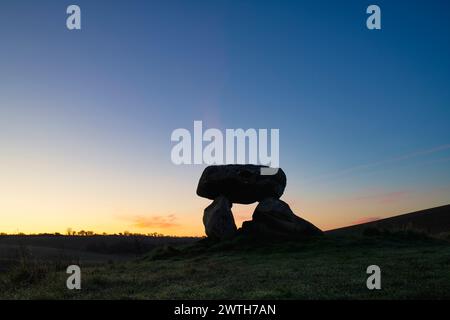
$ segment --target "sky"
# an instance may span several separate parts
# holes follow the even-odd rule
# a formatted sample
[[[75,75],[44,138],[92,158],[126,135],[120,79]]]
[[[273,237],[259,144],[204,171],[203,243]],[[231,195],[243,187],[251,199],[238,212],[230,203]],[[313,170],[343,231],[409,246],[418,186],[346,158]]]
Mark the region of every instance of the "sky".
[[[202,221],[203,209],[212,201],[195,196],[196,185],[205,165],[175,165],[171,160],[171,133],[179,127],[193,131],[193,122],[201,119],[205,128],[275,128],[280,130],[280,165],[287,174],[287,186],[282,199],[289,203],[295,213],[325,230],[450,203],[450,3],[444,0],[420,1],[250,1],[246,0],[190,1],[46,1],[2,0],[0,9],[0,232],[16,233],[63,232],[68,228],[101,232],[156,232],[174,235],[204,235]],[[75,3],[81,8],[82,30],[68,30],[66,8]],[[368,30],[366,9],[371,3],[381,7],[381,30]],[[233,212],[238,225],[251,218],[254,205],[233,205]]]

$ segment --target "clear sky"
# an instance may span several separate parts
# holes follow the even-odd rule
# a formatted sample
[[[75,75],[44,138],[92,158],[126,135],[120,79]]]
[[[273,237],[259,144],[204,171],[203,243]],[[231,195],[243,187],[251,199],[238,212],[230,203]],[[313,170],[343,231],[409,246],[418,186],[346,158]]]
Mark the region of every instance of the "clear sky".
[[[206,128],[280,128],[280,164],[289,178],[283,198],[297,214],[326,229],[450,203],[450,2],[445,0],[419,1],[193,1],[42,1],[2,0],[0,6],[0,232],[64,232],[66,228],[113,232],[158,232],[181,235],[203,235],[202,213],[210,201],[196,196],[195,189],[204,166],[175,166],[170,159],[172,131],[177,128],[192,129],[194,120],[202,120]],[[66,7],[71,4],[80,5],[82,13],[82,31],[69,31],[66,27]],[[366,7],[371,4],[379,5],[382,12],[382,30],[371,31],[366,28]],[[238,224],[250,218],[254,206],[235,205],[234,212]]]

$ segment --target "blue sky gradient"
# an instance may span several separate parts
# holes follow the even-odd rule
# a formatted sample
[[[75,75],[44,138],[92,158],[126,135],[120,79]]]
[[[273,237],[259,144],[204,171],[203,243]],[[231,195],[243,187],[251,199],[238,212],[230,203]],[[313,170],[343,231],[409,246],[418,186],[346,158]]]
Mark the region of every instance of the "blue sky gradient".
[[[203,120],[204,126],[219,128],[280,128],[280,165],[287,172],[288,182],[285,198],[302,214],[324,228],[341,226],[367,216],[382,216],[449,203],[450,196],[450,35],[450,3],[445,1],[265,1],[27,1],[2,1],[0,8],[0,148],[2,180],[0,190],[17,198],[6,199],[0,213],[4,230],[51,231],[67,227],[115,230],[161,228],[170,233],[202,233],[201,220],[202,209],[208,202],[195,196],[196,183],[204,166],[174,166],[170,160],[170,133],[177,128],[192,128],[194,120]],[[82,31],[70,31],[65,28],[66,7],[77,3],[82,9]],[[382,12],[382,30],[371,31],[366,28],[366,7],[371,4],[380,5]],[[152,216],[163,218],[175,214],[184,231],[154,227]],[[148,217],[148,225],[141,226],[122,217]],[[238,213],[248,218],[252,210],[238,207]],[[59,205],[52,203],[55,189],[59,195]],[[32,220],[44,217],[39,228]],[[179,201],[165,205],[177,194]],[[76,217],[67,218],[72,212],[76,206]]]

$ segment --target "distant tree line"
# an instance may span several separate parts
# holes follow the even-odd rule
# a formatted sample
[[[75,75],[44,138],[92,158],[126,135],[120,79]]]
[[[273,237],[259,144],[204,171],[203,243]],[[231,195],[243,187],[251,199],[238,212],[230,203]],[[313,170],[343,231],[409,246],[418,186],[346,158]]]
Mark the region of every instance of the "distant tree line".
[[[107,233],[105,232],[101,233],[97,233],[93,231],[85,230],[76,231],[71,229],[73,228],[68,228],[64,235],[68,236],[78,236],[82,237],[97,236],[125,236],[156,237],[177,237],[175,236],[166,235],[159,233],[155,232],[149,233],[138,233],[126,231],[118,233]],[[0,236],[6,236],[10,235],[21,236],[25,236],[29,235],[36,236],[63,236],[60,232],[48,233],[29,233],[27,234],[22,232],[12,233],[0,232]]]

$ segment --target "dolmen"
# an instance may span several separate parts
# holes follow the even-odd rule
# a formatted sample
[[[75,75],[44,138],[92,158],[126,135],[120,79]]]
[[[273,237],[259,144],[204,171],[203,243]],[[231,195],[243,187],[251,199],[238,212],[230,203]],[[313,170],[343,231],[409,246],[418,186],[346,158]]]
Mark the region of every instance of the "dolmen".
[[[246,164],[248,165],[218,165],[206,167],[200,178],[197,189],[197,195],[214,201],[204,210],[203,220],[206,235],[213,240],[224,240],[233,238],[238,234],[265,239],[299,239],[307,237],[322,235],[322,231],[311,223],[299,217],[293,213],[288,204],[280,199],[286,186],[286,175],[280,167],[274,175],[261,175],[261,170],[264,166]],[[241,229],[237,229],[231,209],[233,203],[249,204],[259,202],[252,216],[252,220],[244,222]]]

